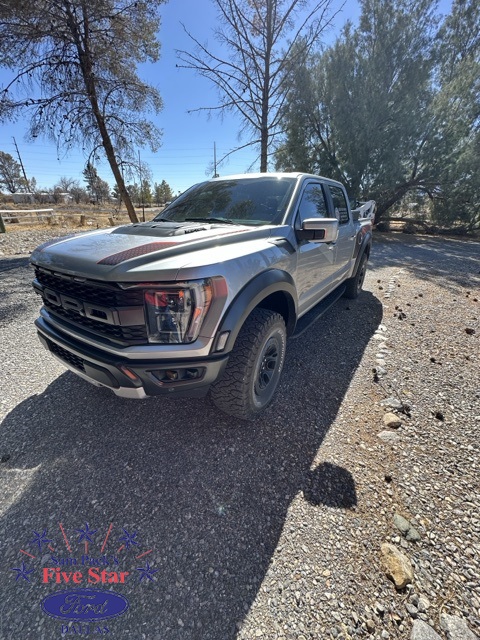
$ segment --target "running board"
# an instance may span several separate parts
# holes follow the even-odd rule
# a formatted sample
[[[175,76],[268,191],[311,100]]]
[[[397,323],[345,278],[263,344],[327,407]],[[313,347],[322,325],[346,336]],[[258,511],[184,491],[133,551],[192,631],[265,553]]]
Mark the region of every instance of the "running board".
[[[344,294],[346,287],[345,285],[341,285],[322,300],[314,307],[309,311],[297,322],[295,330],[290,339],[294,339],[299,337],[314,324],[317,320],[329,310],[331,306],[337,302],[340,297]]]

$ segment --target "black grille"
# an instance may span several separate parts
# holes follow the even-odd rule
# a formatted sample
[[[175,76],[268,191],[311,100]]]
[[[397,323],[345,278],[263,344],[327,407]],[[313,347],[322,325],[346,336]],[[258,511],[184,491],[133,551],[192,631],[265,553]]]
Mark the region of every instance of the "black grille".
[[[124,344],[144,344],[148,341],[146,327],[143,325],[121,326],[108,324],[96,321],[90,318],[85,317],[74,311],[66,310],[50,303],[44,299],[44,306],[52,313],[71,323],[73,323],[85,329],[101,335],[113,340],[121,342]]]
[[[47,343],[49,348],[51,352],[57,356],[63,361],[69,364],[80,371],[85,372],[85,362],[82,358],[67,350],[63,348],[57,344],[46,338]]]
[[[127,307],[138,307],[143,306],[143,290],[137,289],[123,291],[115,285],[110,285],[93,281],[79,282],[69,278],[60,276],[37,267],[35,271],[37,281],[40,285],[62,295],[69,296],[77,301],[99,306],[104,308],[119,309]],[[67,309],[54,303],[43,296],[43,302],[46,309],[54,316],[70,324],[104,338],[121,346],[144,344],[148,343],[147,327],[143,324],[128,326],[124,326],[98,321],[79,312],[74,309]]]
[[[136,306],[143,305],[143,294],[142,290],[136,289],[123,291],[114,285],[109,286],[102,283],[96,283],[92,281],[80,282],[60,277],[36,267],[35,271],[36,279],[40,284],[57,292],[91,303],[95,303],[107,307],[130,306]]]

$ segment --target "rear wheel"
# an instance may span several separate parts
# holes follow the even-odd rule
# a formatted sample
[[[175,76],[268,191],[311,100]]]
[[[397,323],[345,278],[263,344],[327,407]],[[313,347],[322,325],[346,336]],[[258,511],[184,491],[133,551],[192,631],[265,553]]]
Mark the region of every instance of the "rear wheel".
[[[222,378],[212,386],[210,393],[214,403],[219,409],[232,416],[246,420],[252,419],[266,407],[272,400],[280,379],[286,351],[286,332],[285,323],[281,315],[273,311],[257,308],[250,314],[239,333]]]
[[[362,289],[365,278],[368,260],[368,256],[364,253],[357,268],[357,270],[354,276],[346,281],[346,288],[344,296],[350,299],[354,299],[358,297]]]

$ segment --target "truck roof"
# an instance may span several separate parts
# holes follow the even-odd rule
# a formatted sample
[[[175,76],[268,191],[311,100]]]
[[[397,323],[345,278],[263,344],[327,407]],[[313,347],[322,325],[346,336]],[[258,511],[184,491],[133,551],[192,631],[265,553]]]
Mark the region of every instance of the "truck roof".
[[[269,177],[284,178],[294,178],[292,179],[305,178],[320,179],[343,187],[342,183],[328,177],[302,172],[271,172],[261,173],[257,172],[255,173],[249,173],[235,174],[217,177],[218,178],[213,178],[209,181],[218,181],[236,179]]]

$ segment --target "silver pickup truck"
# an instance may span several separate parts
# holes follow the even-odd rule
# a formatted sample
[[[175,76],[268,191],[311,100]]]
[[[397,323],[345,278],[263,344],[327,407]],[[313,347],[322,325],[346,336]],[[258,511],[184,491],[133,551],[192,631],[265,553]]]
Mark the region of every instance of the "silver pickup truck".
[[[316,317],[341,295],[355,299],[361,290],[371,247],[371,222],[352,215],[344,187],[336,181],[312,175],[296,173],[248,174],[215,179],[193,186],[149,222],[95,231],[43,244],[30,257],[35,270],[34,288],[43,298],[43,306],[36,324],[42,344],[76,374],[125,398],[141,398],[161,394],[173,397],[210,396],[219,409],[240,419],[251,419],[268,405],[273,397],[283,369],[287,339],[307,318]]]

